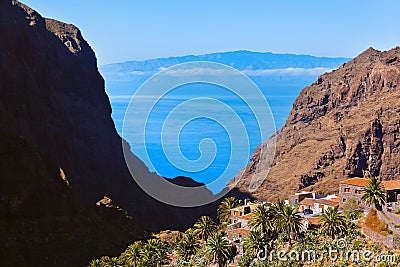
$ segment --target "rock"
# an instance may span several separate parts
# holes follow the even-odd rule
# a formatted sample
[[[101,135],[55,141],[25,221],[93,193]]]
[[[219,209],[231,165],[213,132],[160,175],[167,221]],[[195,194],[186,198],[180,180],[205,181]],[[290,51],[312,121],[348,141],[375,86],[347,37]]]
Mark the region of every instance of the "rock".
[[[131,242],[144,236],[140,225],[145,225],[145,230],[154,232],[164,229],[176,229],[183,230],[189,227],[202,215],[210,215],[215,218],[217,202],[198,208],[177,208],[161,203],[144,193],[134,181],[126,165],[122,147],[127,145],[117,134],[111,116],[111,107],[104,88],[104,80],[98,71],[95,54],[75,26],[50,19],[45,19],[32,9],[16,1],[0,1],[0,123],[1,127],[0,140],[0,161],[2,165],[0,179],[0,243],[1,266],[84,266],[93,258],[106,254],[117,255]],[[135,176],[153,179],[164,179],[151,172],[135,155],[131,154],[126,158],[135,166]],[[104,199],[104,205],[95,205],[104,195],[113,200]],[[207,189],[204,194],[211,194]]]
[[[58,164],[49,157],[40,153],[37,148],[22,138],[8,134],[0,133],[0,231],[1,247],[0,252],[1,266],[85,266],[92,259],[104,254],[117,255],[129,244],[143,235],[143,230],[122,212],[114,208],[99,208],[84,205],[77,194],[68,185]]]
[[[251,195],[262,200],[274,200],[278,198],[285,198],[296,191],[303,190],[321,190],[327,193],[337,193],[339,181],[351,177],[364,177],[370,174],[386,180],[399,178],[400,168],[400,143],[399,139],[400,119],[400,46],[391,50],[382,52],[369,48],[357,57],[332,72],[321,75],[315,83],[303,89],[296,100],[284,126],[280,131],[276,149],[276,155],[272,167],[263,184]],[[240,191],[249,192],[247,184],[252,178],[251,169],[257,168],[259,151],[256,149],[245,171],[244,177],[236,186]]]

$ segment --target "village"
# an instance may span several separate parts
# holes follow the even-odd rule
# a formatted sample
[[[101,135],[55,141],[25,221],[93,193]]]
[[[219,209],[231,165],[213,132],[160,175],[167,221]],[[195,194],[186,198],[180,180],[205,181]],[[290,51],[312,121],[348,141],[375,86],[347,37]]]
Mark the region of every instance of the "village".
[[[382,245],[390,249],[400,250],[400,180],[396,180],[382,181],[382,190],[384,191],[385,199],[384,203],[376,214],[375,222],[385,226],[386,233],[382,233],[381,229],[374,229],[366,223],[366,218],[372,207],[363,198],[370,179],[362,178],[351,178],[340,182],[338,193],[340,194],[324,195],[319,192],[311,192],[303,191],[290,196],[285,200],[285,204],[295,209],[301,216],[301,231],[306,231],[309,229],[318,229],[320,223],[321,215],[329,210],[338,209],[339,213],[348,205],[352,205],[352,208],[360,212],[360,218],[353,220],[357,223],[364,235],[372,241]],[[246,239],[252,230],[251,223],[253,211],[260,205],[264,205],[267,209],[273,206],[273,203],[245,200],[241,205],[230,210],[229,224],[226,229],[227,239],[232,243],[236,244],[239,253],[244,253],[243,244]]]
[[[103,257],[92,261],[90,266],[103,266],[102,263],[130,261],[132,266],[157,266],[155,265],[134,265],[141,262],[140,254],[165,264],[160,266],[195,267],[217,266],[222,267],[287,267],[356,266],[360,267],[367,266],[390,267],[400,265],[400,180],[382,181],[374,176],[369,178],[349,178],[339,182],[338,194],[325,194],[320,191],[301,191],[288,196],[286,200],[278,200],[272,203],[246,199],[241,200],[231,197],[223,199],[217,210],[219,224],[209,216],[201,216],[193,226],[184,232],[167,230],[155,234],[145,243],[141,241],[133,242],[121,256],[112,258]],[[339,254],[339,248],[341,257],[329,257],[325,253],[332,250]],[[369,252],[371,256],[365,257],[363,252]]]

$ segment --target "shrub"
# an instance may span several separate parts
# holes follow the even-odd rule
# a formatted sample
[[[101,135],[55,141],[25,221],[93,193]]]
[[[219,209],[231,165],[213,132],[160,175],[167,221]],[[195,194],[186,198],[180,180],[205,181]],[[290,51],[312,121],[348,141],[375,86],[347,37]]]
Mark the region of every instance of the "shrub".
[[[355,240],[353,244],[353,248],[354,250],[358,250],[362,245],[363,241],[362,243],[362,240]]]

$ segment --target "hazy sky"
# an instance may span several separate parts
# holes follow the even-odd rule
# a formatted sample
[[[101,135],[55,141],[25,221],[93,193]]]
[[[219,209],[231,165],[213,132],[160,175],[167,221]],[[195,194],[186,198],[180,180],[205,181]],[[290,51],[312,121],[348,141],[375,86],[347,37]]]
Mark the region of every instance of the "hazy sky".
[[[315,1],[308,0],[278,1],[257,0],[253,1],[217,0],[188,1],[168,0],[121,0],[117,1],[103,0],[71,0],[67,1],[57,0],[48,1],[42,0],[20,0],[46,16],[74,24],[82,30],[84,36],[95,50],[100,64],[172,56],[238,50],[267,51],[281,53],[309,54],[319,56],[330,56],[353,57],[370,46],[383,50],[388,49],[400,44],[400,21],[399,17],[400,1],[355,0]]]

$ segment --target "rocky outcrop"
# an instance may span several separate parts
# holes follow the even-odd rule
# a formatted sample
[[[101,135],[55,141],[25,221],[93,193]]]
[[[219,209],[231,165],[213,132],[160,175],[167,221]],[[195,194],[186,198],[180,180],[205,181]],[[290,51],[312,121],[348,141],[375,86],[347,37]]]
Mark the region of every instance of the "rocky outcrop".
[[[327,193],[332,192],[337,192],[339,182],[348,177],[364,177],[368,175],[378,176],[385,180],[398,178],[400,171],[400,143],[399,139],[400,119],[400,47],[387,51],[382,52],[370,48],[355,58],[332,72],[321,75],[316,82],[302,90],[295,102],[286,122],[281,131],[279,140],[277,141],[276,154],[272,167],[264,182],[252,195],[261,199],[272,200],[279,197],[284,198],[296,191],[303,190],[321,190]],[[252,178],[251,169],[255,169],[258,159],[256,150],[249,165],[245,170],[244,178],[235,186],[243,191],[248,190],[247,184]]]

